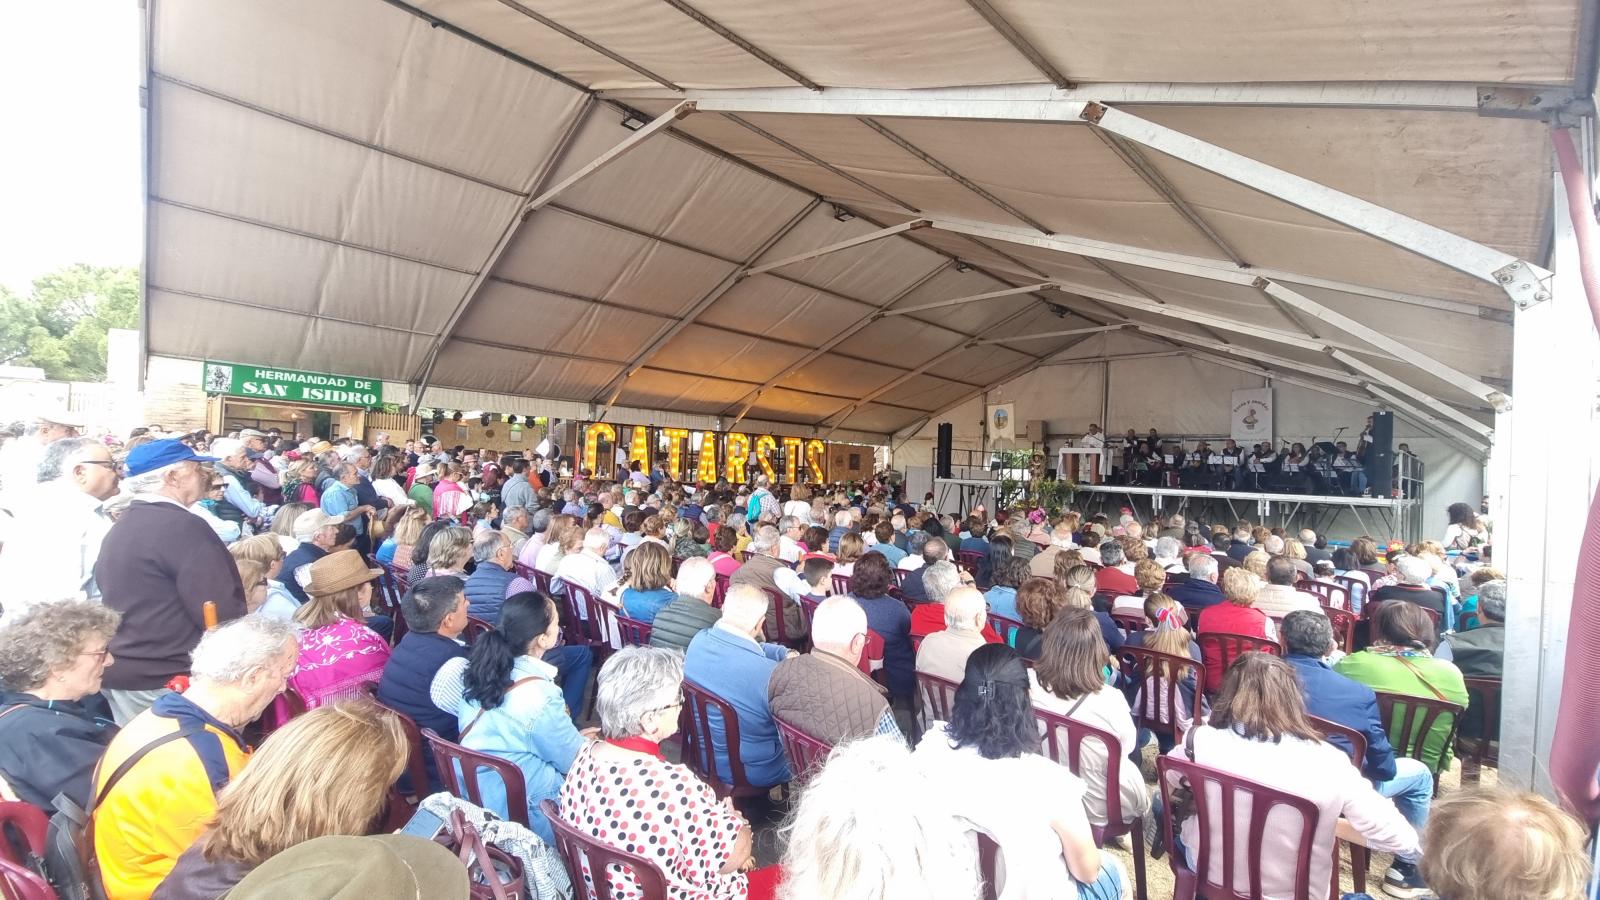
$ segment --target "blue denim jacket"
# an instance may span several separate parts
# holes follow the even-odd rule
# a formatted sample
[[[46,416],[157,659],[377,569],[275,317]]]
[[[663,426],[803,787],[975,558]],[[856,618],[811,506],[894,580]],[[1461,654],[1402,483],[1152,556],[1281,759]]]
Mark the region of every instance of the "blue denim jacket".
[[[565,775],[585,741],[568,716],[564,696],[554,680],[557,670],[546,662],[522,655],[513,663],[511,681],[534,676],[540,679],[511,689],[499,706],[485,712],[460,742],[465,747],[509,760],[522,771],[527,793],[528,818],[531,829],[553,847],[553,829],[538,807],[542,799],[556,799]],[[494,774],[482,770],[479,775],[484,807],[505,818],[509,818],[504,783]],[[464,732],[479,715],[481,707],[475,700],[463,699],[458,709],[458,725]]]

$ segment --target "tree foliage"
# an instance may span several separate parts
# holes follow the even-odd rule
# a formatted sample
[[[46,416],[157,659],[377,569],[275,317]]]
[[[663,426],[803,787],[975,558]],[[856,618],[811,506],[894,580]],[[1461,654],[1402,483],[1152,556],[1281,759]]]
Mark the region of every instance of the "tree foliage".
[[[112,328],[136,328],[138,320],[139,276],[136,267],[106,267],[75,264],[37,278],[26,298],[0,285],[0,364],[43,368],[48,379],[74,381],[96,381],[105,378],[107,363],[107,331]]]

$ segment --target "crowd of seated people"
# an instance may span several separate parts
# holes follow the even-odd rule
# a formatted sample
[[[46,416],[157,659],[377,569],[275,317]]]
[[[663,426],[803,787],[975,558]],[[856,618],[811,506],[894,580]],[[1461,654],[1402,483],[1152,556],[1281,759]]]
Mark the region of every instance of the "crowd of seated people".
[[[58,796],[92,809],[94,858],[111,897],[200,897],[290,874],[278,864],[372,831],[409,752],[395,712],[449,742],[508,761],[522,776],[527,809],[510,810],[498,776],[481,773],[481,805],[554,840],[545,800],[572,826],[655,859],[675,896],[808,896],[805,885],[839,888],[827,896],[906,896],[869,878],[840,889],[841,873],[876,871],[919,885],[937,868],[903,855],[954,845],[938,896],[998,876],[1002,895],[1121,896],[1128,874],[1094,842],[1094,829],[1163,815],[1138,750],[1156,738],[1160,752],[1303,795],[1327,815],[1344,814],[1373,848],[1396,853],[1383,890],[1418,897],[1432,868],[1434,777],[1455,755],[1443,732],[1422,736],[1415,759],[1397,755],[1378,716],[1375,692],[1471,705],[1462,674],[1498,676],[1503,667],[1506,582],[1427,541],[1382,552],[1366,537],[1334,552],[1320,536],[1233,522],[1216,532],[1199,522],[1015,510],[952,519],[881,488],[786,492],[784,486],[535,478],[517,460],[481,517],[434,519],[414,490],[445,468],[445,494],[476,492],[486,464],[432,448],[338,448],[293,484],[316,489],[318,505],[289,503],[247,519],[232,546],[188,506],[212,488],[212,462],[188,445],[148,441],[127,462],[134,500],[105,534],[90,598],[19,597],[0,627],[0,793],[50,811]],[[711,773],[667,761],[659,745],[678,730],[686,682],[730,705],[739,720],[738,767],[757,789],[789,785],[793,823],[780,867],[755,868],[751,820],[715,797],[733,778],[732,743],[714,718]],[[1360,584],[1374,640],[1345,654],[1316,581]],[[594,610],[573,604],[574,586],[649,628],[646,648],[570,639]],[[1036,710],[1109,732],[1121,774],[1109,785],[1107,750],[1088,740],[1076,761],[1048,757]],[[629,805],[655,790],[682,809],[647,846],[626,840]],[[1177,729],[1153,734],[1129,705],[1177,677]],[[1123,646],[1203,663],[1205,681],[1171,668],[1130,680]],[[785,750],[780,725],[841,749],[805,774]],[[379,519],[368,488],[398,513],[370,556],[345,518]],[[1318,728],[1308,714],[1368,736],[1361,766]],[[998,844],[1004,874],[980,873],[970,850],[973,830]],[[1257,638],[1284,656],[1218,651],[1212,634]],[[919,702],[919,674],[957,685],[948,708]],[[1269,848],[1264,896],[1286,894],[1282,848]],[[1313,883],[1328,877],[1332,830],[1319,823]],[[1187,818],[1176,830],[1189,865],[1203,824]],[[403,586],[399,602],[376,609],[380,576]],[[141,526],[203,542],[185,555]],[[848,789],[841,779],[889,766],[898,771]],[[282,723],[286,686],[308,709]],[[1330,773],[1313,785],[1283,775],[1311,769]],[[868,797],[892,797],[894,809],[859,809]],[[430,791],[445,782],[425,753]],[[1107,821],[1113,795],[1123,822]]]

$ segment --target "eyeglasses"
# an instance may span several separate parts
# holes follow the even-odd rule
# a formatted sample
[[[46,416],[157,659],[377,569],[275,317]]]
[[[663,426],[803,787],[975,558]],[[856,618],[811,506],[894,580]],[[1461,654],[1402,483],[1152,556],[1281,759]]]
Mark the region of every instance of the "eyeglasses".
[[[110,653],[109,646],[96,651],[83,651],[77,655],[84,656],[94,657],[98,662],[103,663]]]
[[[81,460],[78,464],[102,466],[117,472],[120,468],[119,464],[114,461],[108,460]]]
[[[649,715],[673,709],[679,709],[685,705],[686,699],[681,690],[673,703],[647,711],[646,715]]]

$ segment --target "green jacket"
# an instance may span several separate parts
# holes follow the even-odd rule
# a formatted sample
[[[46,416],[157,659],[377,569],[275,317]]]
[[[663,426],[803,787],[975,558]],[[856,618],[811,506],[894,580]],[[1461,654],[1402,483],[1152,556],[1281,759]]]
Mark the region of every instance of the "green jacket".
[[[1436,659],[1424,653],[1370,649],[1346,656],[1333,667],[1335,671],[1371,688],[1375,691],[1431,699],[1442,698],[1464,707],[1468,705],[1468,696],[1461,673],[1452,662]],[[1450,766],[1454,749],[1445,743],[1453,723],[1447,715],[1436,718],[1428,735],[1424,738],[1420,758],[1436,775]],[[1391,743],[1398,748],[1409,743],[1401,728],[1421,726],[1420,713],[1413,724],[1403,706],[1397,705],[1392,718],[1387,724]]]
[[[419,508],[426,512],[431,520],[433,516],[434,505],[433,490],[431,486],[422,482],[416,482],[408,492],[408,496],[416,502]]]

